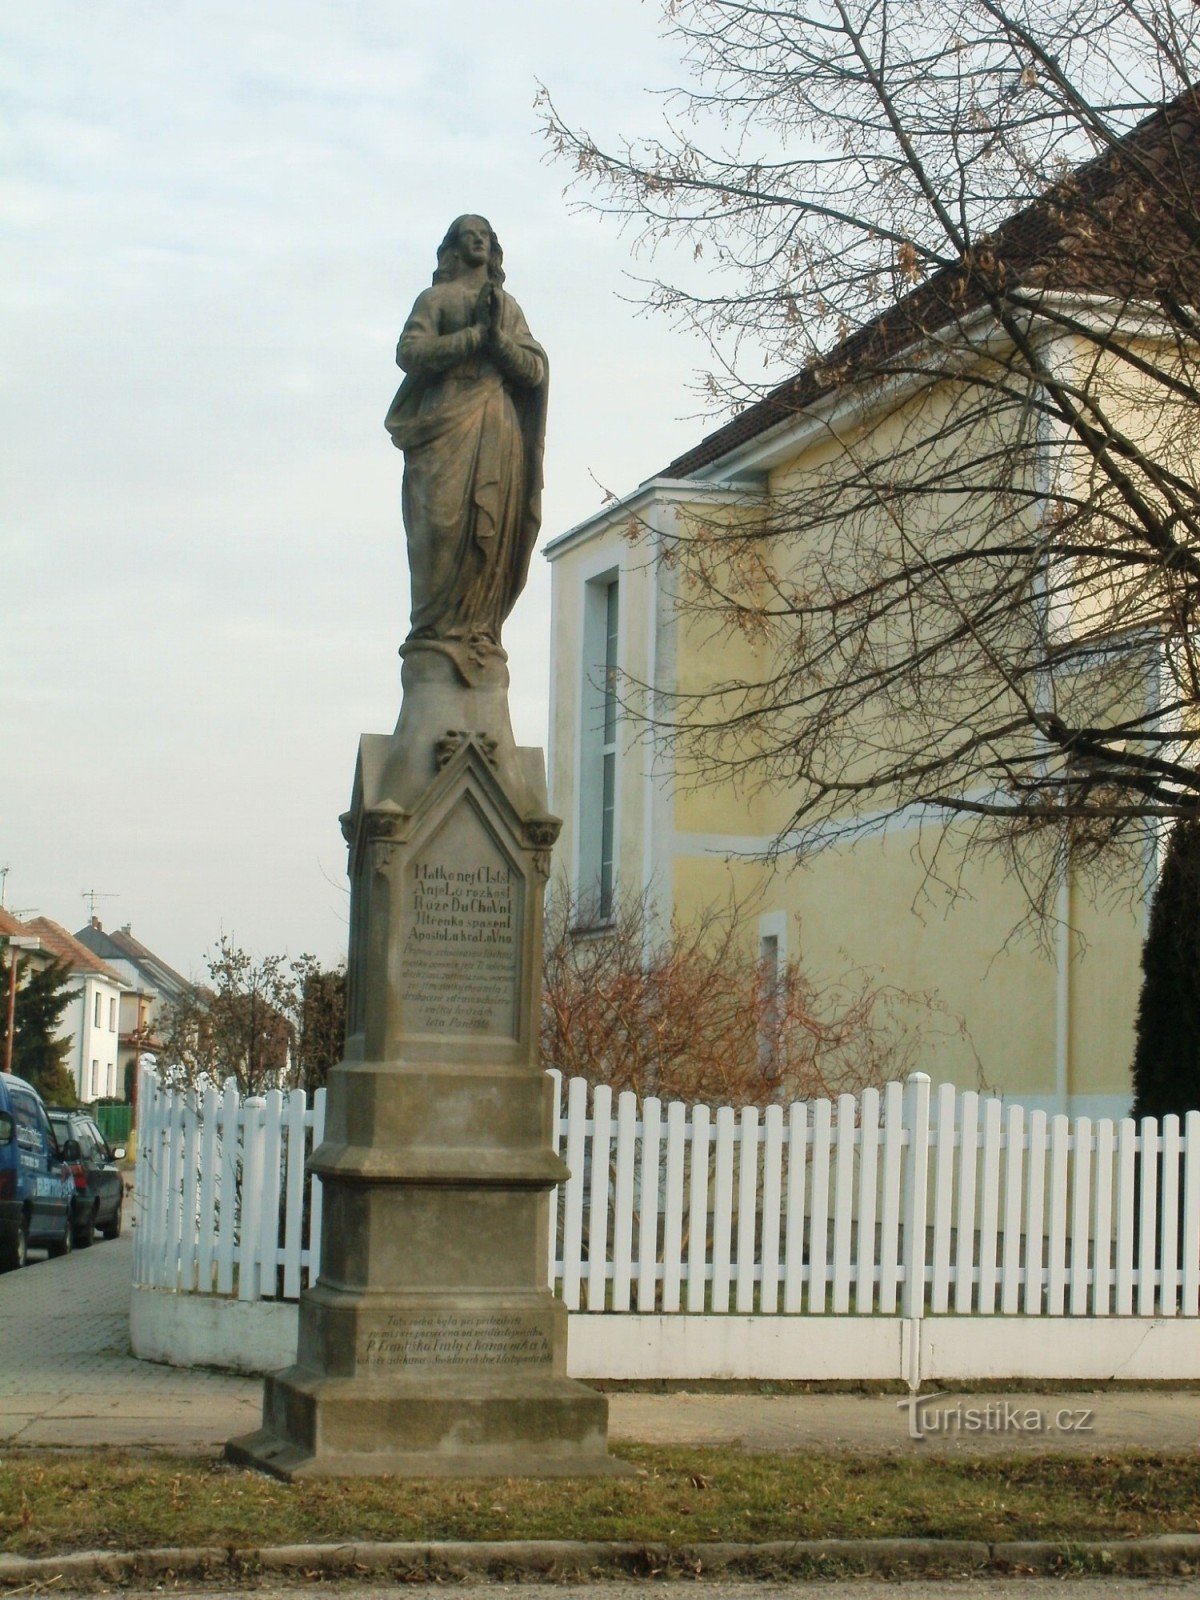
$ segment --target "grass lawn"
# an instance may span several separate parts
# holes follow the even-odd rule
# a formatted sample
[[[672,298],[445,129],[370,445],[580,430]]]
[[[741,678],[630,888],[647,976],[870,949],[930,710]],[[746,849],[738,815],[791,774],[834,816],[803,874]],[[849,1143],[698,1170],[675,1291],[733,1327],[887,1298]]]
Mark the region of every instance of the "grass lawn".
[[[616,1480],[412,1482],[401,1480],[323,1480],[288,1485],[214,1460],[117,1452],[11,1451],[0,1457],[0,1550],[29,1555],[173,1545],[253,1546],[302,1542],[562,1538],[631,1540],[681,1545],[711,1540],[747,1541],[831,1537],[930,1536],[970,1538],[1117,1538],[1200,1531],[1200,1456],[1033,1456],[973,1459],[746,1453],[737,1449],[629,1446],[618,1452],[638,1468],[637,1476]]]

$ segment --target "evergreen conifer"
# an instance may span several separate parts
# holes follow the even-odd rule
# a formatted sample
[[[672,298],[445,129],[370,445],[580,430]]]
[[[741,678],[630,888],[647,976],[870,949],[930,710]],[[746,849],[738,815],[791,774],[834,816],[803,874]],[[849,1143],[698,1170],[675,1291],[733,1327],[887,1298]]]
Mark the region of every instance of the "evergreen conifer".
[[[70,969],[65,962],[56,962],[39,970],[30,971],[26,959],[18,962],[12,1061],[12,1071],[32,1084],[49,1104],[77,1104],[75,1084],[65,1063],[72,1037],[62,1039],[55,1036],[63,1014],[73,998]],[[6,1030],[7,1010],[0,1007],[0,1052],[3,1048]]]
[[[1171,836],[1153,903],[1142,958],[1143,979],[1136,1025],[1136,1043],[1133,1070],[1134,1118],[1162,1116],[1200,1108],[1200,821],[1177,822]]]

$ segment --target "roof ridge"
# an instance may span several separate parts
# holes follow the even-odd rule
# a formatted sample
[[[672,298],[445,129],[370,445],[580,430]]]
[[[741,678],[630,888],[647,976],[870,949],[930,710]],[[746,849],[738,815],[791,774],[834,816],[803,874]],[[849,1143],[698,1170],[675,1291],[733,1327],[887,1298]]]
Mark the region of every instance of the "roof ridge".
[[[827,350],[817,354],[801,368],[674,459],[655,476],[683,478],[720,459],[829,392],[866,361],[875,343],[880,358],[896,354],[914,340],[935,331],[924,324],[930,311],[942,314],[938,326],[946,326],[948,306],[955,306],[959,315],[979,308],[985,298],[978,276],[972,284],[970,260],[946,265]],[[1147,115],[1115,144],[1097,153],[974,241],[976,250],[986,245],[1026,273],[1049,265],[1070,233],[1072,219],[1065,207],[1082,199],[1102,200],[1122,176],[1117,158],[1121,151],[1153,151],[1149,138],[1157,126],[1169,132],[1175,113],[1200,117],[1200,84],[1191,85]]]
[[[115,983],[127,987],[126,981],[100,958],[63,926],[45,916],[38,916],[28,921],[24,926],[28,931],[37,935],[49,949],[61,959],[67,961],[73,970],[84,970],[106,978]]]

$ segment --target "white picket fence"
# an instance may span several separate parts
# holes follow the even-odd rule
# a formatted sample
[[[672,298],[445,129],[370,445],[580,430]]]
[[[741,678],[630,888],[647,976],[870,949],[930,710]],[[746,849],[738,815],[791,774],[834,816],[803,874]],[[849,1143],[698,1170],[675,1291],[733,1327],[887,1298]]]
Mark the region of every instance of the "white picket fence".
[[[321,1182],[305,1172],[305,1161],[323,1137],[326,1090],[317,1090],[310,1105],[303,1091],[278,1092],[242,1101],[232,1083],[222,1092],[211,1086],[198,1093],[168,1091],[147,1073],[140,1085],[136,1179],[139,1224],[135,1238],[134,1283],[141,1287],[243,1299],[298,1299],[302,1288],[317,1277],[322,1207]]]
[[[1156,1121],[1068,1119],[944,1085],[934,1094],[924,1073],[854,1097],[738,1111],[618,1095],[575,1078],[564,1087],[555,1072],[557,1141],[572,1176],[551,1198],[547,1277],[571,1311],[593,1313],[894,1316],[1196,1317],[1200,1312],[1200,1111]],[[142,1287],[251,1299],[295,1299],[317,1273],[322,1187],[303,1168],[324,1127],[324,1094],[275,1093],[240,1104],[235,1091],[173,1094],[146,1078],[141,1099],[137,1180],[140,1205],[134,1280]]]

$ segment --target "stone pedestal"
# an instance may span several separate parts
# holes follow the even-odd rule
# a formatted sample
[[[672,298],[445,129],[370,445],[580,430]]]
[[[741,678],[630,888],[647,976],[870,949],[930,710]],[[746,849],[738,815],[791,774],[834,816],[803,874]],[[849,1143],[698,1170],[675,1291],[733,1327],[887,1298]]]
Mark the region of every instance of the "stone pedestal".
[[[324,1141],[310,1162],[325,1188],[319,1281],[302,1296],[297,1364],[266,1380],[262,1429],[229,1443],[228,1456],[283,1475],[575,1475],[624,1471],[607,1453],[607,1401],[566,1376],[567,1311],[546,1287],[547,1194],[567,1173],[551,1146],[552,1097],[537,1052],[543,892],[559,821],[547,814],[541,752],[514,746],[507,708],[507,669],[499,653],[464,665],[451,651],[433,644],[405,647],[403,708],[394,736],[363,736],[351,810],[344,817],[352,885],[346,1057],[330,1076]]]

